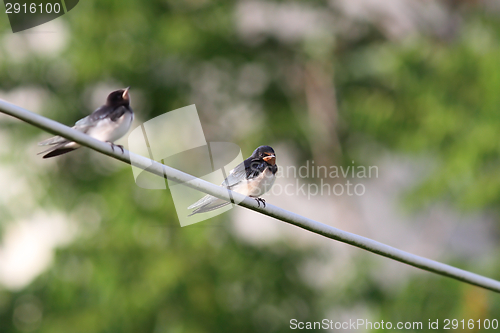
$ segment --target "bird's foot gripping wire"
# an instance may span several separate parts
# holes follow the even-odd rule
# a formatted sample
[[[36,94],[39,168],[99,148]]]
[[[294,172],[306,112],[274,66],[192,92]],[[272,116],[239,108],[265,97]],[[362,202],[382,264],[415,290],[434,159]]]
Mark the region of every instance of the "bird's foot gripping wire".
[[[121,145],[117,145],[111,142],[107,142],[109,143],[111,147],[113,152],[114,152],[115,148],[116,147],[120,148],[122,152],[123,155],[124,151],[124,147]]]
[[[258,207],[260,207],[260,203],[262,203],[264,208],[266,207],[266,204],[264,199],[262,198],[254,198],[257,202],[258,203]]]

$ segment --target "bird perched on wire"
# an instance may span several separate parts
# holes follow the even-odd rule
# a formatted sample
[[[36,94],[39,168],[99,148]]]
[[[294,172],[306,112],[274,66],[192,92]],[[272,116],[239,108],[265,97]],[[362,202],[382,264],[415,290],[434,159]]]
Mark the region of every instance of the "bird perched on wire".
[[[270,189],[274,183],[278,168],[276,164],[276,156],[274,150],[269,146],[260,146],[254,151],[252,155],[230,171],[229,175],[220,186],[256,199],[260,207],[260,202],[265,206],[265,200],[259,197]],[[199,213],[208,212],[230,204],[230,202],[220,199],[210,195],[209,194],[187,208],[190,209],[195,209],[189,216]]]
[[[90,115],[76,122],[72,128],[99,140],[110,143],[112,148],[115,146],[113,142],[126,134],[129,130],[134,117],[133,111],[130,106],[129,86],[128,88],[114,91],[109,94],[107,98],[106,103],[97,109]],[[65,138],[59,136],[55,136],[39,143],[39,145],[49,145],[53,147],[38,154],[45,154],[42,158],[50,158],[70,152],[80,147],[80,145]],[[119,148],[123,150],[123,146],[118,146]]]

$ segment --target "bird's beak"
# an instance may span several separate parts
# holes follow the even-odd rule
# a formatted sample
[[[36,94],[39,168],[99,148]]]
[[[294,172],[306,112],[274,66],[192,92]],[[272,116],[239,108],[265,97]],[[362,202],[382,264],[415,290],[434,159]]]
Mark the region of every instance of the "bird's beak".
[[[272,155],[270,155],[263,158],[264,161],[272,165],[275,165],[276,161],[276,158],[274,154]]]
[[[127,87],[126,89],[125,87],[124,93],[123,91],[122,98],[125,100],[129,100],[129,96],[128,92],[130,88],[131,87]]]

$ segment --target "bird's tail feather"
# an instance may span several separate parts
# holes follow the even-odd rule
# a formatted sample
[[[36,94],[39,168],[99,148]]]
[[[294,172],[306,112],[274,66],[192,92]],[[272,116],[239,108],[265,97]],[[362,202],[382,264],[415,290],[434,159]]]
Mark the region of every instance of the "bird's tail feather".
[[[213,196],[209,195],[207,195],[205,196],[193,204],[186,208],[189,209],[198,208],[198,207],[206,205],[216,200],[217,200],[217,198]]]
[[[216,200],[212,202],[202,206],[196,209],[190,214],[187,216],[191,216],[195,214],[208,212],[225,206],[230,204],[231,203],[221,199],[215,198]]]
[[[61,155],[72,151],[78,148],[56,148],[58,149],[49,150],[51,151],[47,154],[43,156],[44,159],[53,157]]]
[[[62,137],[58,136],[53,136],[55,137],[52,137],[43,141],[39,142],[38,145],[43,146],[48,145],[52,145],[61,144],[65,142],[69,142],[68,140]]]
[[[38,155],[43,154],[47,154],[43,156],[44,159],[47,158],[58,156],[69,152],[78,148],[78,146],[67,147],[69,142],[66,140],[62,142],[56,146],[50,147],[50,148],[39,153],[38,154]]]

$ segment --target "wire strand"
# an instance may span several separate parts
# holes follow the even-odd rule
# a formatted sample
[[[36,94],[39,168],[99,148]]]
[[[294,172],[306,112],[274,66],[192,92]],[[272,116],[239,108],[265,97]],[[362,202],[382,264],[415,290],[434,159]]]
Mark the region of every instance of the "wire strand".
[[[0,111],[56,135],[58,135],[126,163],[138,167],[151,173],[185,185],[189,187],[230,202],[230,194],[238,205],[277,219],[331,239],[339,241],[400,262],[434,273],[448,277],[500,293],[500,282],[496,280],[429,259],[406,252],[368,238],[344,231],[297,214],[267,203],[265,208],[258,206],[256,201],[239,193],[231,191],[142,156],[117,149],[113,150],[109,144],[105,143],[57,122],[34,113],[0,99]]]

